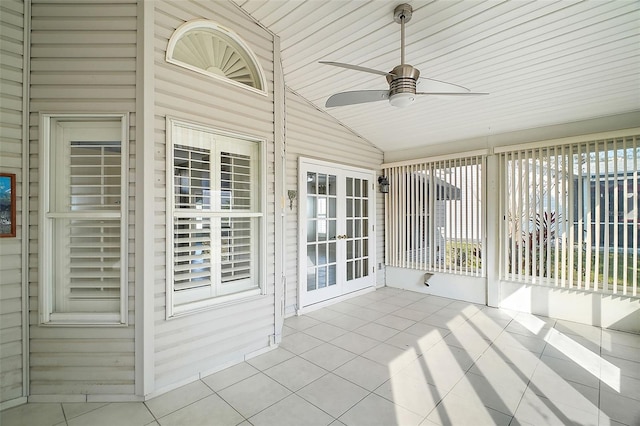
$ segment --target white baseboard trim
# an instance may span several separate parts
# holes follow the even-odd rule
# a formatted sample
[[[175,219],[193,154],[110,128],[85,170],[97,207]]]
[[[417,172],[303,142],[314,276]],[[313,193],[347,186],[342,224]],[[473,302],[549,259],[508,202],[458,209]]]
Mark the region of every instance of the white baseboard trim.
[[[299,315],[305,314],[340,302],[372,292],[376,291],[377,287],[373,286],[360,290],[356,291],[337,297],[310,305],[299,309],[295,314]]]
[[[1,402],[0,403],[0,411],[2,411],[6,409],[12,408],[16,406],[22,405],[27,403],[27,397],[20,397],[14,399]]]

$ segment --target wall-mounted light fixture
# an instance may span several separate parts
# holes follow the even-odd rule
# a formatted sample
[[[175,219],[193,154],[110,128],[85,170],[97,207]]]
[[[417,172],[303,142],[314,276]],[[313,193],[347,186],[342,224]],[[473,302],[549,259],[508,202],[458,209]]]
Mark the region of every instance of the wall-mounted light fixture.
[[[290,203],[290,210],[294,209],[293,208],[293,201],[296,199],[297,195],[297,191],[295,190],[288,190],[288,193],[287,193]]]
[[[388,178],[385,176],[380,176],[378,179],[379,186],[381,194],[382,193],[388,193],[389,191],[389,185]]]

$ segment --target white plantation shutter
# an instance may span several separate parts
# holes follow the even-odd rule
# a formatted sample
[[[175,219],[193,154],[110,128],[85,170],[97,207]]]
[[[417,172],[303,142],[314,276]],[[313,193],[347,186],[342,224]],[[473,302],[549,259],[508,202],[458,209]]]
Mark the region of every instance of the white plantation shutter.
[[[222,203],[221,208],[231,210],[250,210],[252,207],[251,203],[252,199],[251,164],[251,159],[250,155],[244,155],[227,152],[220,152],[220,159],[221,163],[220,178],[222,193]]]
[[[61,244],[66,246],[66,250],[60,250],[59,253],[64,253],[68,259],[68,270],[66,270],[68,286],[62,287],[67,289],[66,300],[69,311],[109,312],[118,311],[120,296],[120,276],[121,270],[120,245],[120,237],[121,229],[120,220],[71,220],[59,219],[68,231],[68,238],[62,239]]]
[[[42,275],[44,298],[43,321],[82,322],[125,322],[123,296],[126,283],[125,241],[126,227],[123,223],[126,206],[125,186],[123,182],[126,152],[122,142],[124,131],[124,121],[122,117],[93,121],[71,118],[50,118],[51,135],[45,138],[43,154],[45,163],[44,196],[43,240],[45,257],[42,262],[48,263],[43,269],[52,273]]]
[[[241,217],[223,218],[221,229],[222,234],[221,249],[221,256],[222,282],[226,283],[250,278],[252,265],[251,252],[252,241],[251,236],[254,231],[251,218]],[[220,152],[221,167],[220,176],[222,191],[222,203],[221,208],[225,210],[242,211],[251,211],[253,198],[252,193],[256,189],[252,188],[251,171],[251,156],[228,152]]]
[[[55,255],[57,260],[54,265],[58,278],[56,299],[54,305],[56,312],[115,312],[119,311],[121,260],[121,168],[122,158],[120,141],[96,141],[68,140],[61,148],[65,150],[64,159],[52,167],[57,177],[56,192],[61,196],[54,201],[57,212],[69,217],[54,219],[58,231]],[[99,220],[84,217],[99,212],[109,212],[113,219],[107,216]]]
[[[258,162],[259,146],[257,142],[223,136],[202,127],[171,121],[173,145],[168,153],[173,171],[173,183],[170,209],[173,215],[173,230],[171,234],[172,254],[171,269],[167,273],[173,277],[169,306],[187,307],[195,302],[199,308],[202,302],[213,298],[258,288],[258,271],[259,257],[257,249],[262,214],[259,207],[260,187]]]
[[[69,191],[67,203],[68,207],[71,211],[90,210],[119,210],[121,199],[121,166],[122,158],[120,141],[70,141],[69,168]]]
[[[211,234],[210,219],[196,218],[177,218],[174,222],[174,282],[175,290],[185,290],[193,288],[208,287],[212,285],[211,242],[212,241]]]
[[[222,282],[227,283],[250,278],[251,274],[252,260],[251,252],[252,244],[251,234],[256,232],[252,230],[252,218],[227,218],[222,220],[221,261]]]

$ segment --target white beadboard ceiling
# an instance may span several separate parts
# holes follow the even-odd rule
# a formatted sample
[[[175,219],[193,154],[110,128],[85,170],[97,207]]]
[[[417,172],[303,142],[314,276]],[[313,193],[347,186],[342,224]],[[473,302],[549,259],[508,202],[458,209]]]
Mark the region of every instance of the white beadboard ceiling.
[[[280,37],[286,85],[385,151],[406,149],[606,116],[640,110],[640,0],[593,1],[405,1],[413,6],[413,18],[406,25],[406,62],[420,69],[421,75],[463,85],[473,90],[490,92],[489,96],[449,98],[421,96],[407,109],[394,108],[387,101],[326,109],[325,101],[333,93],[350,90],[388,89],[385,77],[319,64],[320,60],[342,62],[387,71],[400,63],[400,25],[393,21],[393,9],[403,1],[325,0],[234,0],[240,7]]]

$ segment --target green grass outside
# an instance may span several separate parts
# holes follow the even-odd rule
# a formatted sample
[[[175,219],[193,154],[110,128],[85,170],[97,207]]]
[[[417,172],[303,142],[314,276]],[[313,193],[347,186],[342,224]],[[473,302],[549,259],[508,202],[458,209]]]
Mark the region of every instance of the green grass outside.
[[[621,287],[626,285],[631,288],[634,272],[639,275],[640,267],[640,255],[636,255],[636,262],[634,262],[634,255],[629,251],[616,254],[612,252],[607,253],[608,270],[606,277],[604,272],[605,262],[605,254],[603,249],[598,250],[592,249],[589,266],[591,270],[591,274],[589,278],[589,287],[593,287],[595,262],[597,253],[598,259],[597,285],[601,290],[604,284],[611,286],[614,284],[614,276],[617,277],[617,285]],[[550,269],[547,273],[547,257],[543,259],[544,265],[539,265],[539,256],[536,252],[536,270],[534,274],[532,258],[529,266],[530,272],[537,276],[552,279],[566,277],[568,280],[570,268],[573,275],[573,283],[577,284],[579,278],[584,287],[585,286],[587,263],[587,254],[586,249],[582,249],[581,260],[581,268],[579,268],[579,249],[574,247],[572,265],[569,265],[569,251],[564,253],[566,266],[562,266],[562,250],[558,250],[558,256],[561,263],[556,270],[555,261],[556,257],[554,249],[550,253]],[[520,272],[525,274],[525,261],[523,254],[520,266]],[[617,270],[615,267],[614,261],[617,261]],[[578,271],[580,269],[581,277],[578,277]],[[640,281],[636,284],[640,287]],[[626,272],[626,282],[625,279],[625,270]]]
[[[481,243],[474,243],[454,242],[450,241],[445,243],[445,267],[455,268],[466,267],[471,269],[480,268],[482,267],[481,251]]]
[[[608,272],[605,282],[604,268],[605,264],[604,257],[604,250],[600,249],[598,253],[599,262],[598,266],[597,281],[598,288],[602,289],[604,283],[611,287],[614,283],[614,271],[617,278],[617,287],[632,286],[634,272],[638,275],[637,287],[640,287],[640,254],[637,254],[635,264],[633,253],[618,253],[616,257],[613,252],[608,253]],[[480,243],[465,243],[448,241],[445,246],[445,267],[455,268],[466,267],[471,268],[482,268],[481,247]],[[537,271],[535,275],[552,279],[556,278],[555,259],[555,250],[551,250],[551,269],[548,274],[545,270],[547,262],[546,257],[540,274],[539,256],[536,256]],[[576,285],[578,281],[578,257],[579,249],[575,248],[573,252],[573,281]],[[584,287],[586,276],[587,254],[584,248],[582,254],[581,281]],[[594,276],[593,271],[595,264],[596,251],[592,250],[591,254],[590,267],[592,271],[589,287],[593,287]],[[563,268],[560,264],[556,273],[560,279],[563,275]],[[525,272],[524,255],[521,264],[521,273]],[[569,269],[565,266],[564,276],[569,277]],[[565,255],[565,263],[569,264],[568,251]],[[617,260],[617,271],[614,267],[614,259]],[[562,258],[562,251],[557,254]],[[626,283],[625,280],[625,269],[626,271]],[[625,257],[626,259],[626,270],[625,267]]]

